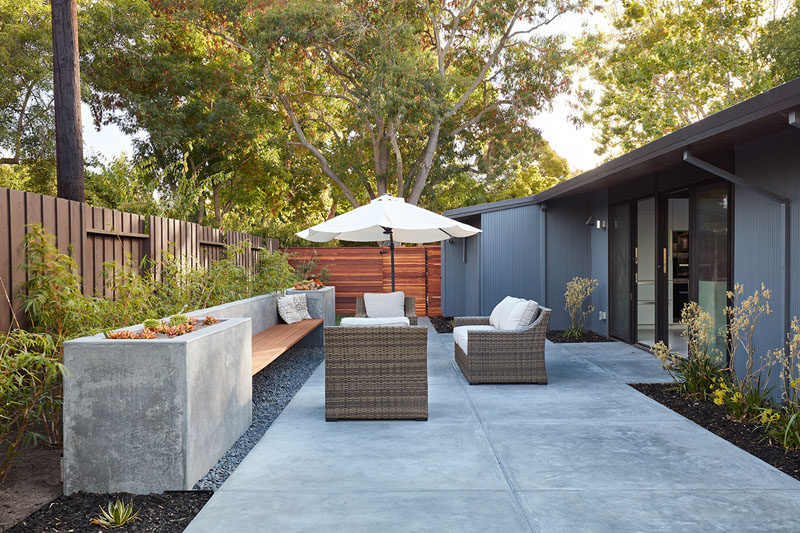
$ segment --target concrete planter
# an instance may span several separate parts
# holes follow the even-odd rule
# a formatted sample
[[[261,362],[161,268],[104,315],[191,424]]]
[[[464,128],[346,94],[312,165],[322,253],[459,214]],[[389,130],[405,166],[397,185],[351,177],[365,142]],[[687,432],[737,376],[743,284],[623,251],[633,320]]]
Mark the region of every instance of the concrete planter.
[[[71,340],[64,344],[64,362],[69,374],[64,379],[64,488],[66,495],[79,491],[148,493],[190,489],[218,460],[248,428],[252,421],[251,342],[253,318],[225,318],[224,314],[203,309],[200,313],[224,318],[219,323],[176,338],[144,340],[109,340],[100,335]],[[126,329],[140,330],[139,326]]]

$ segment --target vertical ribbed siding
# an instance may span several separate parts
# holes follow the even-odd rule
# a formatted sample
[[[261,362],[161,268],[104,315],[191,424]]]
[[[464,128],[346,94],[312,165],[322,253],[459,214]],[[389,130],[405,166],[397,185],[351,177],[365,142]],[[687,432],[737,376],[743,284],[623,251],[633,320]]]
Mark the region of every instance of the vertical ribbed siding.
[[[545,305],[553,310],[550,323],[550,329],[560,330],[569,326],[568,316],[564,308],[564,294],[567,282],[577,276],[586,277],[592,275],[592,246],[591,242],[593,227],[585,224],[586,220],[593,211],[593,205],[586,196],[582,196],[553,201],[547,204],[546,215],[546,266],[547,284]]]
[[[790,261],[789,316],[785,317],[784,308],[786,296],[782,272],[783,260],[783,212],[780,204],[763,196],[739,186],[734,187],[734,280],[744,286],[745,294],[751,293],[763,283],[774,292],[770,303],[774,313],[759,321],[755,352],[760,355],[783,345],[785,320],[800,315],[800,162],[797,157],[797,149],[800,144],[800,129],[790,129],[736,148],[735,174],[790,199]],[[771,375],[771,384],[779,385],[777,368]],[[776,394],[781,393],[778,385]],[[742,361],[736,361],[741,368]]]
[[[527,206],[485,213],[482,215],[481,286],[481,315],[488,315],[499,301],[509,295],[521,298],[543,301],[540,282],[543,276],[540,240],[543,215],[539,206]]]
[[[442,242],[442,314],[446,316],[474,316],[480,314],[480,258],[481,234],[465,239],[453,239]]]
[[[609,263],[608,254],[608,193],[605,189],[591,195],[591,210],[596,220],[604,221],[606,225],[605,229],[590,228],[591,268],[590,277],[598,280],[598,285],[593,294],[591,300],[594,310],[588,323],[588,327],[593,331],[608,336],[608,320],[599,320],[599,311],[608,311],[608,267]]]

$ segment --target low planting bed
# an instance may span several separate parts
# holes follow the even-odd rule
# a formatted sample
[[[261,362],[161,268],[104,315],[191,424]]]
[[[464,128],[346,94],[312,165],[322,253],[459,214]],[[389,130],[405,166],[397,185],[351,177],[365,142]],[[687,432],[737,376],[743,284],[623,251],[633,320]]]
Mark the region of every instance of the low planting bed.
[[[711,432],[800,481],[800,450],[790,450],[770,441],[766,436],[764,427],[754,423],[740,422],[730,419],[725,408],[715,404],[710,400],[688,398],[674,389],[676,385],[669,383],[659,383],[655,384],[633,384],[632,387]]]
[[[578,337],[572,337],[566,336],[564,330],[549,330],[546,335],[546,339],[554,343],[573,343],[596,342],[613,342],[607,337],[603,336],[591,331],[585,331]]]

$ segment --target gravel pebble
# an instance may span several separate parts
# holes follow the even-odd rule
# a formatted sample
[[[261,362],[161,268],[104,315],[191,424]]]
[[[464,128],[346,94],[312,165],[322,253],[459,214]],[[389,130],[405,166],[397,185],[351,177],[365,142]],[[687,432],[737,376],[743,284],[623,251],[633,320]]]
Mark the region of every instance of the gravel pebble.
[[[249,428],[223,456],[209,472],[194,485],[193,490],[217,490],[265,433],[272,423],[316,369],[324,358],[324,349],[319,347],[294,347],[253,377],[252,401],[253,405],[253,422]]]

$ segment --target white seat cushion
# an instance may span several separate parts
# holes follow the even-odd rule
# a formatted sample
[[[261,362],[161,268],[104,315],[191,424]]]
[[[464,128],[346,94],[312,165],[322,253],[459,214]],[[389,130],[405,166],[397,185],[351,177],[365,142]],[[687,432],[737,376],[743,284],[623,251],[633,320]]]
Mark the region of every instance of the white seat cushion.
[[[309,313],[307,307],[307,299],[306,294],[296,294],[279,297],[277,303],[278,311],[282,319],[288,324],[295,323],[304,320],[312,318]]]
[[[398,317],[348,317],[342,318],[340,325],[346,327],[371,326],[409,326],[410,322],[408,318],[403,316]]]
[[[499,325],[511,310],[513,307],[520,299],[508,296],[496,305],[489,317],[489,323],[494,327],[499,327]]]
[[[453,329],[453,337],[456,344],[466,353],[468,353],[468,331],[497,331],[497,329],[490,325],[467,325],[465,326],[458,326]]]
[[[380,317],[401,317],[405,316],[404,307],[404,300],[405,296],[403,290],[390,293],[364,293],[364,301],[367,317],[373,318]]]

